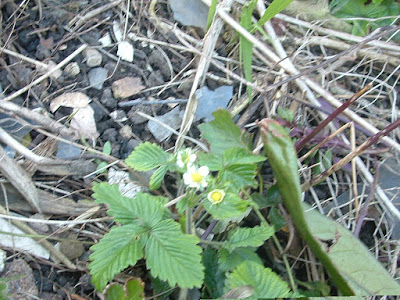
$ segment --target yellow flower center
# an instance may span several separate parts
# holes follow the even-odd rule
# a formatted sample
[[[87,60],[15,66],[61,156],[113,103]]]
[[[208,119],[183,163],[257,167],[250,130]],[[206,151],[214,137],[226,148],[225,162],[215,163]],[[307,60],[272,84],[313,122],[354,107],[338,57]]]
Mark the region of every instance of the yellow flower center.
[[[215,202],[219,202],[222,198],[222,193],[218,192],[220,191],[216,191],[211,194],[211,199]]]
[[[203,177],[199,172],[195,172],[193,173],[192,174],[192,178],[193,182],[199,183],[202,182],[203,178]]]

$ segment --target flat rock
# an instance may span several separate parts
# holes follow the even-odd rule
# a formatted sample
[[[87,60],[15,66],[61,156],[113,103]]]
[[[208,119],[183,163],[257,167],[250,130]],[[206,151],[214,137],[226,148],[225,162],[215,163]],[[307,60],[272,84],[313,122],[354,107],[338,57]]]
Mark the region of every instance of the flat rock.
[[[196,112],[196,121],[197,121],[203,118],[205,122],[210,122],[213,118],[212,113],[220,108],[225,109],[233,96],[233,86],[223,86],[219,87],[213,91],[206,86],[205,86],[195,92],[199,102]]]
[[[7,264],[4,272],[3,277],[10,279],[8,282],[8,291],[10,295],[9,299],[20,300],[25,300],[38,299],[38,290],[35,283],[35,279],[31,267],[22,259],[18,259]]]
[[[169,112],[161,116],[154,118],[165,124],[171,127],[176,130],[180,127],[182,120],[182,115],[179,110],[179,106],[175,108]],[[172,135],[172,132],[166,128],[155,122],[150,120],[148,123],[148,126],[149,130],[157,140],[161,142],[162,141],[168,138]]]
[[[146,87],[142,85],[140,78],[136,77],[126,77],[113,82],[112,87],[113,94],[115,98],[124,98],[132,96],[139,93]]]
[[[103,85],[107,78],[108,74],[108,73],[107,69],[99,67],[91,69],[88,73],[88,75],[90,86],[96,89],[101,90],[103,87]]]

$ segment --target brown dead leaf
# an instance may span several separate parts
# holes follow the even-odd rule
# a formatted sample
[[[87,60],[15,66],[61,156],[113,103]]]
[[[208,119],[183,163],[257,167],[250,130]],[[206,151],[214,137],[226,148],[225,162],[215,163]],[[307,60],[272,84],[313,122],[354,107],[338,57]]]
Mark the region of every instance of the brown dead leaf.
[[[89,106],[82,108],[75,108],[73,113],[73,117],[71,121],[70,126],[78,131],[82,137],[95,141],[95,139],[100,135],[97,131],[96,125],[94,117],[94,111],[91,106],[87,105]]]
[[[139,93],[146,87],[141,84],[141,79],[137,77],[126,77],[121,79],[114,82],[113,81],[112,88],[113,94],[115,98],[125,98]]]
[[[73,92],[71,93],[66,93],[59,96],[53,99],[50,104],[50,111],[54,113],[60,106],[64,106],[74,108],[84,108],[88,106],[88,105],[91,101],[89,97],[84,94],[80,92]]]

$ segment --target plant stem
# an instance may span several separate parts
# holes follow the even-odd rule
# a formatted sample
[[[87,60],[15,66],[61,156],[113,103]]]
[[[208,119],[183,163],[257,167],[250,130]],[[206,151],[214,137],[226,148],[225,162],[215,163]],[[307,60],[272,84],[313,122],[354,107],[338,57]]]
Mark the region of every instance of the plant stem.
[[[272,238],[273,240],[275,245],[280,253],[284,253],[282,255],[283,260],[289,277],[289,279],[293,292],[297,292],[297,286],[295,282],[293,274],[286,255],[283,251],[283,249],[276,235],[274,234],[273,233]],[[262,214],[258,208],[253,206],[253,208],[257,215],[260,219],[263,224],[267,226],[271,226],[269,224]]]
[[[283,259],[289,278],[290,283],[293,291],[297,293],[297,286],[294,279],[286,254],[285,254],[281,245],[276,235],[274,233],[272,236],[275,245],[280,253],[282,253]],[[248,198],[251,202],[251,207],[252,205],[253,209],[259,218],[261,222],[262,223],[266,226],[270,226],[268,222],[264,217],[260,211],[257,203],[253,200],[251,196],[246,190],[242,190],[242,191]]]
[[[219,248],[224,246],[224,242],[215,241],[211,241],[205,240],[202,239],[200,243],[208,245],[215,246]]]
[[[372,86],[371,82],[370,84],[366,85],[365,87],[355,94],[333,112],[316,127],[311,133],[306,136],[295,145],[296,151],[298,152],[314,137],[342,112],[369,90]]]
[[[330,175],[338,170],[343,166],[358,156],[362,153],[368,148],[372,145],[378,142],[380,138],[388,135],[392,131],[400,126],[400,118],[394,122],[390,124],[382,130],[377,133],[373,136],[367,139],[364,143],[359,146],[353,151],[346,156],[337,163],[319,175],[311,179],[311,181],[304,183],[301,187],[302,191],[306,191],[311,187],[321,182]]]

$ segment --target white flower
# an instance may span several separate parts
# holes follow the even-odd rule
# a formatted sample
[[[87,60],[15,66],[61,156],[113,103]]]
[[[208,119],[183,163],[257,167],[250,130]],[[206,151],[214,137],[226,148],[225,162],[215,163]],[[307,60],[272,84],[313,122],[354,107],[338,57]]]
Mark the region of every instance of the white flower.
[[[193,153],[191,148],[186,148],[188,149],[180,150],[177,154],[177,162],[178,167],[183,168],[187,167],[187,168],[191,167],[194,162],[197,158],[196,154]]]
[[[201,166],[203,167],[197,168],[192,166],[188,168],[187,172],[183,174],[183,177],[184,183],[190,187],[198,189],[202,189],[206,187],[207,185],[206,177],[208,176],[209,172],[209,170],[207,166]]]
[[[216,204],[222,202],[225,196],[225,192],[224,191],[219,189],[216,189],[209,192],[207,197],[209,201],[213,204]]]

